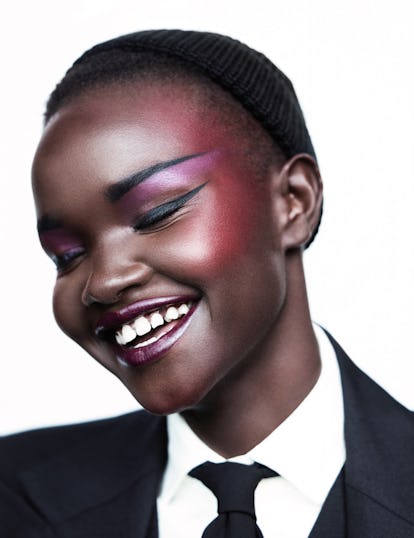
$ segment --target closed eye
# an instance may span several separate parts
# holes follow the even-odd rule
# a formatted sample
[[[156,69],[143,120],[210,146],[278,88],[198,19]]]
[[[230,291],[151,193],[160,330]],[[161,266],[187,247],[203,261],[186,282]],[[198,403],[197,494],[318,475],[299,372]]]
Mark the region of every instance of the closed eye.
[[[134,226],[134,230],[139,231],[145,230],[151,228],[165,220],[171,216],[184,206],[192,198],[208,183],[206,182],[185,194],[170,201],[164,203],[150,210],[137,220]]]
[[[65,252],[58,254],[50,254],[51,259],[55,264],[58,272],[62,272],[66,270],[74,260],[80,256],[84,253],[84,249],[82,247],[78,247]]]

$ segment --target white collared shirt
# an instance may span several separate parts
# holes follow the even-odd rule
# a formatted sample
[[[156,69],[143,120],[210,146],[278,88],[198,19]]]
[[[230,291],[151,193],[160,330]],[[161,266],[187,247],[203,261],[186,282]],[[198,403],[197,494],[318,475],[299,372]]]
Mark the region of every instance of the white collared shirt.
[[[258,485],[255,494],[257,522],[265,538],[304,538],[308,537],[330,490],[345,461],[345,446],[343,430],[344,420],[342,390],[339,369],[334,351],[324,331],[319,326],[314,325],[322,363],[321,374],[313,389],[285,421],[265,439],[246,454],[227,461],[249,464],[258,462],[278,472],[280,476],[263,480]],[[160,538],[199,538],[208,524],[217,516],[217,500],[213,493],[197,479],[188,476],[189,471],[206,460],[218,463],[226,460],[207,446],[198,438],[180,415],[176,414],[167,418],[168,437],[168,460],[157,501],[159,532]]]

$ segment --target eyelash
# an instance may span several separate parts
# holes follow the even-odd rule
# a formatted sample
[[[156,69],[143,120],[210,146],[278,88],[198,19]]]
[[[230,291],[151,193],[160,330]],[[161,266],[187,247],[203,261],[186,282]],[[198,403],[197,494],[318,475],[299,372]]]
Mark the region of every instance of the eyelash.
[[[205,183],[177,198],[162,204],[152,209],[142,216],[138,220],[134,225],[134,230],[140,231],[152,228],[154,225],[159,223],[171,216],[180,209],[204,187],[207,184]]]
[[[161,222],[171,216],[179,210],[205,186],[207,182],[175,199],[162,204],[149,211],[136,222],[134,226],[134,230],[138,231],[152,228],[156,224]],[[64,272],[76,258],[80,256],[84,253],[83,247],[79,247],[60,254],[52,254],[51,258],[55,264],[58,272]]]
[[[64,271],[71,263],[74,259],[83,254],[84,249],[80,247],[76,248],[58,255],[56,254],[51,255],[51,258],[55,264],[58,272]]]

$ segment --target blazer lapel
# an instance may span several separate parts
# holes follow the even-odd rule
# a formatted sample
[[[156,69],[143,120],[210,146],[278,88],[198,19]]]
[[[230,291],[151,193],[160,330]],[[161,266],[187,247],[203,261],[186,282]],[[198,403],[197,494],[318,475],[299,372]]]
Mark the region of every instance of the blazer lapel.
[[[346,531],[344,486],[344,469],[342,469],[335,482],[325,502],[317,520],[308,538],[344,538],[347,536]]]
[[[145,412],[139,412],[121,417],[113,422],[110,427],[42,465],[25,471],[21,476],[23,486],[35,507],[50,524],[59,538],[147,538],[154,523],[155,505],[158,487],[166,461],[166,432],[165,419],[152,416]]]
[[[345,467],[345,497],[347,532],[348,538],[391,538],[414,538],[414,414],[402,406],[353,364],[333,338],[328,334],[337,354],[342,380],[345,411],[345,437],[347,457]]]

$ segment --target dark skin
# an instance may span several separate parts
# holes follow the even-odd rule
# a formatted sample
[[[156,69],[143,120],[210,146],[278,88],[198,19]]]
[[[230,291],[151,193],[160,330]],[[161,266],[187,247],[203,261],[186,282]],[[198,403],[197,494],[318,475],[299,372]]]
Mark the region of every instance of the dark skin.
[[[302,250],[317,223],[323,193],[317,168],[311,157],[299,154],[281,166],[272,164],[260,179],[244,154],[243,145],[220,121],[220,112],[203,108],[202,97],[185,84],[148,82],[140,85],[94,90],[80,96],[57,112],[45,129],[34,160],[33,175],[34,193],[38,217],[53,222],[53,233],[44,230],[39,236],[49,255],[66,261],[58,273],[54,295],[54,313],[61,328],[106,368],[115,374],[148,411],[159,414],[180,412],[203,441],[226,458],[244,453],[260,442],[292,412],[313,387],[320,373],[320,358],[309,315],[302,262]],[[141,300],[188,294],[198,300],[191,324],[167,354],[149,364],[134,366],[123,363],[112,346],[93,332],[99,317]],[[204,156],[188,159],[189,167],[171,167],[167,175],[156,175],[125,196],[126,204],[110,201],[104,192],[120,179],[158,163],[193,155]],[[145,229],[134,230],[134,222],[154,208],[201,186],[196,195],[173,215]]]

